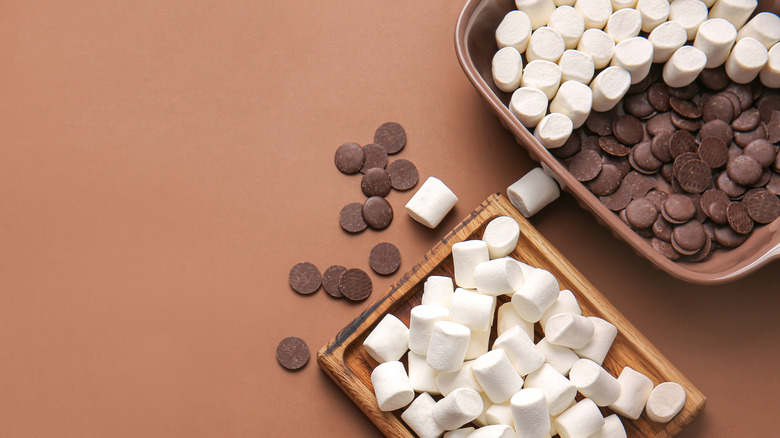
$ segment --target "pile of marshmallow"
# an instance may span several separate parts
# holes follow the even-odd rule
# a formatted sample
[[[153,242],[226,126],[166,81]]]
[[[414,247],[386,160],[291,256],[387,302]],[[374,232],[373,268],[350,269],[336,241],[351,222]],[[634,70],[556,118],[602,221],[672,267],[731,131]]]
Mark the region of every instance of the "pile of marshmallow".
[[[509,11],[495,32],[499,49],[491,62],[495,85],[504,92],[512,93],[509,109],[525,127],[534,128],[534,136],[548,149],[562,146],[573,130],[583,124],[591,110],[602,112],[613,108],[624,96],[632,84],[637,84],[648,75],[652,63],[664,63],[663,78],[669,87],[683,87],[692,83],[703,69],[717,67],[725,63],[725,71],[733,82],[749,83],[759,76],[764,86],[780,88],[780,18],[773,13],[763,12],[748,20],[757,6],[757,0],[674,0],[671,4],[666,0],[515,0],[518,10]],[[527,63],[523,68],[523,54]]]
[[[421,438],[456,437],[546,438],[551,436],[613,438],[627,436],[621,421],[616,414],[603,417],[599,407],[608,406],[614,413],[636,420],[644,410],[652,421],[667,422],[680,412],[686,400],[685,390],[677,383],[667,382],[654,386],[650,378],[627,366],[616,379],[601,366],[617,334],[616,326],[600,318],[583,316],[575,296],[568,290],[560,290],[558,282],[549,271],[528,265],[509,256],[517,244],[520,232],[519,224],[511,217],[498,217],[489,223],[481,240],[462,241],[452,246],[456,290],[450,277],[431,276],[425,281],[422,303],[411,310],[409,327],[393,315],[387,314],[364,340],[364,349],[379,363],[372,372],[371,378],[379,410],[390,411],[405,408],[400,418]],[[546,336],[534,345],[534,324],[538,322]],[[497,312],[497,337],[489,350],[491,329]],[[495,311],[500,295],[512,297]],[[578,391],[585,397],[579,403],[574,399]],[[406,354],[408,371],[400,360]],[[463,426],[471,422],[479,428]]]

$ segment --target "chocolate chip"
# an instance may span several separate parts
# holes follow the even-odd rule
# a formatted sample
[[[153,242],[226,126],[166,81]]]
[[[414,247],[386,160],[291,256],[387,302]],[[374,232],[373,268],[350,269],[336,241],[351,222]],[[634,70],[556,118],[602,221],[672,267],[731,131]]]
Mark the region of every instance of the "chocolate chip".
[[[669,149],[672,157],[676,158],[680,155],[687,152],[697,152],[697,144],[694,136],[685,130],[680,130],[675,132],[674,132],[670,138],[670,145]]]
[[[737,96],[741,104],[741,110],[746,110],[752,105],[753,101],[753,97],[751,89],[748,85],[732,83],[726,87],[726,91],[733,93]]]
[[[765,189],[760,189],[746,194],[742,202],[747,209],[749,216],[756,222],[762,224],[767,224],[780,217],[780,198],[774,194]]]
[[[639,198],[631,201],[627,206],[625,210],[626,214],[626,219],[633,228],[646,228],[651,226],[658,216],[658,211],[655,205],[651,201],[646,198]]]
[[[696,82],[692,82],[692,83],[686,86],[677,88],[668,87],[668,90],[671,96],[680,99],[685,99],[683,100],[691,99],[699,93],[699,87]]]
[[[725,89],[730,82],[724,68],[721,65],[720,67],[708,69],[704,69],[699,75],[699,79],[704,86],[709,89],[715,91],[719,91]]]
[[[703,124],[699,132],[700,139],[710,136],[718,137],[724,141],[727,145],[733,140],[733,131],[730,125],[722,120],[716,119]]]
[[[393,211],[391,205],[383,197],[374,196],[367,199],[362,206],[362,216],[369,227],[379,230],[389,226],[393,219]]]
[[[654,156],[651,150],[651,141],[646,141],[640,143],[633,148],[631,152],[631,156],[638,167],[647,172],[654,173],[662,167],[663,163]]]
[[[595,178],[600,172],[602,165],[601,159],[598,154],[598,153],[592,150],[583,150],[578,153],[568,160],[569,171],[580,181],[589,181]]]
[[[603,112],[591,111],[585,123],[586,127],[592,132],[601,136],[612,135],[612,124],[617,116],[614,110]]]
[[[550,149],[550,152],[555,156],[560,159],[568,158],[579,152],[581,148],[581,144],[580,137],[575,134],[571,134],[562,147]],[[598,140],[598,137],[592,137],[597,140]]]
[[[326,292],[331,296],[335,298],[341,298],[343,295],[339,289],[339,283],[342,275],[346,270],[345,266],[337,265],[333,265],[325,270],[322,276],[322,285]]]
[[[658,215],[651,228],[655,237],[656,237],[667,242],[671,241],[671,236],[673,229],[672,224],[665,220],[662,215]]]
[[[695,216],[696,212],[696,207],[693,201],[687,196],[680,194],[671,194],[665,200],[661,211],[665,219],[674,224],[680,224],[689,220]]]
[[[309,262],[302,262],[297,264],[290,270],[289,277],[289,283],[292,289],[299,294],[308,295],[316,292],[321,287],[322,279],[320,272],[316,266]]]
[[[718,137],[709,136],[707,137],[703,137],[698,150],[698,155],[709,167],[714,169],[724,166],[728,160],[728,147],[725,141]]]
[[[631,149],[628,147],[622,144],[613,136],[604,136],[599,138],[598,142],[600,149],[609,154],[613,156],[620,157],[626,156],[630,153]]]
[[[659,211],[661,210],[664,202],[668,196],[668,193],[664,192],[660,190],[652,190],[646,194],[646,198],[653,202],[656,207]]]
[[[701,249],[709,239],[705,230],[702,224],[696,221],[691,221],[673,228],[671,242],[675,250],[685,255],[693,255]]]
[[[648,120],[646,126],[648,134],[652,136],[656,136],[665,133],[673,133],[677,128],[673,124],[671,120],[671,112],[665,112],[657,114]]]
[[[723,224],[727,222],[726,213],[726,209],[730,201],[727,195],[719,189],[709,189],[703,193],[700,199],[700,207],[705,214],[717,224]]]
[[[691,160],[682,165],[677,175],[677,178],[682,188],[689,193],[701,193],[710,186],[712,176],[710,168],[703,160]]]
[[[367,225],[363,217],[362,204],[358,203],[351,203],[344,206],[340,212],[340,225],[346,232],[355,233],[360,232],[367,228]]]
[[[721,172],[716,179],[715,184],[718,189],[722,191],[731,198],[738,198],[742,196],[747,189],[741,185],[736,183],[728,176],[727,171]]]
[[[766,124],[767,136],[768,141],[775,143],[780,142],[780,111],[774,111],[770,119]]]
[[[704,260],[709,257],[714,249],[714,247],[708,233],[708,238],[705,240],[704,245],[697,253],[688,256],[688,260],[694,262],[699,262]],[[706,226],[705,231],[706,233]]]
[[[647,93],[647,98],[651,106],[658,111],[669,111],[671,107],[669,100],[671,96],[665,84],[657,82],[649,86]]]
[[[596,196],[605,196],[615,192],[620,185],[622,178],[620,170],[616,166],[609,164],[603,164],[599,175],[588,183],[589,190]]]
[[[675,160],[673,166],[673,174],[675,179],[678,179],[678,175],[683,165],[690,161],[695,160],[700,160],[698,153],[694,152],[687,152],[678,156]]]
[[[345,174],[354,174],[360,171],[365,161],[365,154],[362,147],[355,143],[349,142],[341,145],[336,151],[334,159],[335,164],[338,170]]]
[[[365,271],[357,268],[353,268],[345,271],[342,275],[339,284],[339,289],[343,296],[353,301],[361,301],[366,299],[372,292],[373,287],[371,279]]]
[[[679,260],[680,256],[670,243],[661,240],[654,237],[651,241],[651,245],[660,253],[669,259],[673,261]]]
[[[635,117],[628,115],[619,116],[614,122],[612,130],[616,138],[622,143],[629,146],[632,146],[638,143],[642,140],[644,131],[642,123]]]
[[[401,262],[401,257],[400,252],[396,246],[387,242],[383,242],[374,246],[370,252],[369,259],[369,265],[375,272],[381,275],[390,275],[397,271]]]
[[[740,146],[744,147],[756,140],[761,139],[767,139],[767,133],[765,128],[763,124],[759,124],[754,130],[746,132],[740,132],[738,131],[734,133],[734,141]]]
[[[392,187],[397,190],[408,190],[412,188],[417,184],[419,176],[416,166],[410,161],[403,159],[399,159],[390,163],[387,169],[390,177]]]
[[[624,101],[624,108],[626,112],[637,118],[644,118],[652,114],[655,110],[648,100],[648,94],[647,91],[627,96]]]
[[[671,162],[673,158],[670,151],[670,141],[672,134],[671,132],[664,132],[654,137],[651,141],[651,151],[653,155],[659,160],[665,163]]]
[[[297,337],[287,337],[278,344],[276,351],[276,357],[281,366],[289,370],[297,370],[305,366],[308,362],[310,355],[309,349],[305,341]]]
[[[677,113],[686,118],[697,118],[701,117],[701,109],[698,105],[691,101],[678,99],[674,97],[670,97],[670,104],[673,110]]]
[[[762,171],[761,165],[752,157],[746,155],[742,155],[729,161],[727,165],[727,173],[729,178],[736,183],[742,185],[750,185],[760,178]]]
[[[719,226],[715,227],[713,232],[716,240],[719,244],[727,248],[731,248],[736,247],[742,244],[749,236],[737,233],[729,226]]]
[[[630,190],[633,199],[646,196],[649,191],[657,186],[657,182],[654,177],[646,175],[633,171],[627,174],[622,185],[627,186]]]
[[[753,158],[763,167],[768,167],[773,163],[777,155],[777,149],[775,145],[768,140],[764,139],[757,139],[745,146],[743,150],[744,154]]]
[[[371,168],[385,168],[387,164],[387,151],[380,145],[371,143],[362,147],[365,154],[365,161],[363,166],[360,171],[364,173]]]
[[[727,219],[730,227],[736,232],[740,234],[747,234],[752,230],[754,223],[749,214],[746,206],[738,201],[730,203],[727,208]]]
[[[742,112],[735,120],[731,122],[731,127],[735,130],[743,132],[750,131],[756,128],[760,122],[760,115],[757,109],[751,108],[747,110]]]
[[[390,193],[391,187],[391,178],[387,171],[381,168],[369,168],[362,177],[361,186],[362,191],[367,197],[378,196],[383,197]]]
[[[706,122],[713,120],[722,120],[725,122],[730,123],[734,116],[734,109],[730,100],[725,96],[721,94],[718,94],[707,100],[704,104],[702,110],[702,119]]]
[[[741,104],[739,97],[735,94],[729,91],[724,91],[719,94],[725,97],[731,102],[733,111],[733,118],[738,117],[741,113],[742,109]]]
[[[698,130],[702,125],[702,121],[699,119],[690,119],[682,117],[677,113],[671,110],[670,114],[671,122],[676,128],[692,132]]]
[[[404,129],[400,124],[393,122],[386,122],[379,127],[375,132],[374,137],[374,143],[378,144],[384,147],[388,154],[394,154],[400,152],[404,147],[406,143],[406,133]]]
[[[772,116],[774,111],[780,111],[780,95],[776,94],[768,95],[763,97],[757,107],[759,112],[761,121],[765,123],[769,122]]]
[[[599,197],[599,200],[608,208],[613,211],[618,211],[624,209],[632,199],[631,188],[626,184],[624,179],[624,183],[613,193],[609,195]]]

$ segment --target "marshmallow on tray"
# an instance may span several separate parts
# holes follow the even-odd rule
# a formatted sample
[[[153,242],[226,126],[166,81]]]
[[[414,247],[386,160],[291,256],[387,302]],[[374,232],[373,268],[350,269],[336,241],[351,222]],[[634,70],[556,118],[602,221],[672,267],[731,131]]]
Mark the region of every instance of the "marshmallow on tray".
[[[497,325],[497,335],[499,336],[517,326],[526,335],[532,340],[534,336],[534,330],[533,323],[526,321],[519,316],[510,301],[501,305],[498,310]]]
[[[523,331],[519,326],[516,326],[497,337],[493,345],[493,350],[500,349],[505,351],[507,356],[519,375],[526,375],[536,370],[544,364],[545,360],[545,356],[537,349],[532,340]]]
[[[546,338],[542,338],[536,345],[537,349],[545,356],[545,362],[553,367],[557,371],[563,375],[567,375],[574,363],[576,363],[580,358],[574,351],[569,348],[549,343]]]
[[[468,388],[473,389],[478,392],[483,392],[483,390],[477,381],[472,371],[474,361],[468,361],[463,363],[462,367],[457,371],[446,373],[441,372],[436,375],[436,385],[442,395],[446,396],[456,389],[461,388]]]
[[[653,421],[665,423],[668,422],[678,414],[684,406],[686,399],[686,394],[684,388],[676,382],[664,382],[655,387],[650,394],[646,404],[646,412],[648,417]]]
[[[565,410],[575,398],[577,390],[574,384],[548,364],[545,364],[537,370],[527,376],[524,384],[524,388],[536,388],[540,389],[544,392],[550,414],[554,416],[559,414]]]
[[[491,259],[496,259],[508,256],[516,247],[520,233],[520,227],[516,220],[508,216],[501,216],[490,221],[485,229],[482,239],[487,244],[489,253]]]
[[[531,217],[560,196],[560,190],[556,181],[546,174],[541,168],[538,167],[533,169],[517,181],[507,188],[507,193],[510,200],[514,207],[525,217]],[[524,276],[526,283],[529,276]]]
[[[664,63],[671,57],[674,52],[684,45],[687,40],[687,34],[682,25],[677,22],[670,21],[657,26],[647,37],[653,46],[653,63]]]
[[[536,388],[527,388],[521,390],[511,397],[510,401],[510,405],[518,438],[545,438],[549,433],[551,425],[550,422],[550,417],[544,392],[540,389]]]
[[[585,398],[568,409],[556,418],[556,428],[561,438],[587,438],[604,426],[605,421],[599,409],[592,400]]]
[[[377,325],[366,338],[363,343],[363,346],[372,358],[380,362],[398,361],[405,354],[409,347],[409,330],[404,323],[392,314],[387,314]]]
[[[574,129],[579,128],[585,121],[590,113],[592,104],[592,90],[586,84],[575,81],[567,81],[562,83],[556,96],[550,103],[549,107],[551,113],[561,113],[568,117],[571,121]]]
[[[620,419],[615,413],[604,418],[604,425],[588,438],[625,438],[627,437],[625,429]]]
[[[582,17],[585,23],[585,27],[589,29],[593,28],[598,29],[602,29],[606,24],[613,11],[611,0],[577,0],[574,6]]]
[[[517,313],[524,319],[531,322],[537,322],[541,317],[544,312],[557,298],[560,291],[558,283],[554,276],[550,272],[543,269],[535,269],[529,276],[523,285],[512,297],[512,303]]]
[[[674,0],[670,6],[669,21],[675,21],[680,23],[685,29],[687,34],[688,40],[694,39],[700,25],[707,20],[709,11],[705,3],[699,0]]]
[[[607,406],[615,402],[620,394],[620,385],[615,377],[611,375],[598,364],[588,359],[579,359],[572,367],[569,374],[569,379],[577,388],[582,395],[591,399],[599,406]]]
[[[436,383],[436,378],[439,372],[428,365],[425,355],[420,355],[410,351],[407,356],[408,368],[408,376],[413,389],[418,392],[424,392],[432,394],[439,394],[440,392]]]
[[[625,417],[635,420],[639,418],[652,391],[654,385],[652,381],[645,375],[627,366],[625,366],[617,379],[620,385],[621,390],[618,399],[608,406],[615,412]]]
[[[435,323],[431,333],[430,343],[426,357],[428,364],[433,368],[442,372],[451,372],[456,371],[462,366],[468,346],[470,337],[470,331],[468,327],[454,322],[446,321],[440,321]]]
[[[533,61],[528,62],[525,67],[521,81],[521,87],[533,87],[539,89],[546,95],[548,100],[553,98],[557,92],[560,82],[561,74],[559,66],[553,62],[538,59]]]
[[[615,44],[614,38],[602,30],[596,29],[587,29],[582,35],[577,46],[577,50],[591,56],[594,63],[595,69],[601,69],[607,66],[610,62],[614,54]]]
[[[593,92],[593,110],[601,112],[607,111],[614,107],[625,95],[631,84],[631,76],[629,72],[622,67],[612,66],[601,71],[594,79],[590,85]]]
[[[468,427],[466,428],[462,428],[455,430],[447,432],[443,435],[443,438],[467,438],[475,431],[475,427]]]
[[[697,48],[693,46],[686,45],[677,50],[664,65],[662,76],[665,83],[669,86],[675,88],[683,87],[688,85],[694,81],[705,67],[707,58],[706,54]]]
[[[502,91],[510,93],[515,91],[519,87],[523,68],[521,54],[514,47],[504,47],[496,52],[492,59],[492,76],[497,87]]]
[[[452,297],[454,293],[454,288],[452,280],[450,277],[442,276],[429,276],[424,285],[424,289],[421,300],[421,305],[438,305],[446,308],[450,307]]]
[[[712,18],[701,24],[694,40],[693,46],[701,50],[706,56],[705,68],[714,68],[723,64],[726,60],[734,44],[737,35],[737,31],[733,24],[722,18]]]
[[[773,13],[767,12],[761,12],[756,15],[739,30],[736,37],[737,41],[749,36],[756,39],[762,43],[768,50],[780,41],[780,17]]]
[[[544,331],[547,322],[551,316],[563,313],[571,313],[579,315],[582,313],[578,303],[575,297],[571,291],[566,289],[560,291],[559,295],[555,302],[545,311],[539,321]]]
[[[475,360],[472,370],[477,380],[490,400],[494,403],[501,403],[507,401],[514,394],[523,387],[523,380],[510,361],[504,350],[499,349],[487,352]]]
[[[548,26],[542,26],[535,30],[532,34],[525,53],[526,59],[529,62],[536,60],[543,60],[555,62],[559,59],[566,47],[564,40],[560,33],[556,30]]]
[[[536,139],[546,148],[551,149],[560,147],[564,144],[571,134],[573,130],[573,122],[567,115],[555,112],[552,112],[544,117],[535,128],[533,134]]]
[[[765,86],[773,88],[780,88],[780,43],[776,43],[768,52],[768,62],[759,74],[760,80]]]
[[[437,402],[427,393],[423,392],[408,406],[401,415],[401,419],[421,438],[437,438],[445,431],[432,419],[431,412]]]
[[[545,330],[545,337],[550,343],[574,349],[584,347],[591,339],[594,332],[594,324],[589,318],[579,315],[571,313],[562,313],[553,316],[548,319]]]
[[[547,24],[551,15],[555,9],[555,3],[551,0],[515,0],[515,4],[518,10],[526,12],[530,18],[532,29],[536,29]]]
[[[585,29],[585,23],[578,11],[571,6],[560,6],[554,11],[549,20],[548,26],[558,32],[563,39],[566,49],[571,49],[576,48],[580,38]]]
[[[447,321],[449,316],[449,312],[447,308],[439,305],[428,305],[424,304],[413,307],[410,312],[410,321],[408,334],[409,338],[409,349],[418,354],[423,355],[427,355],[431,335],[434,325],[440,321]]]
[[[459,198],[439,179],[431,176],[423,184],[406,204],[405,208],[408,214],[418,222],[430,228],[436,228],[441,221],[454,206]]]
[[[372,372],[371,379],[378,405],[380,410],[385,411],[392,411],[403,407],[409,404],[414,398],[414,391],[412,387],[403,365],[400,361],[393,361],[379,364]]]
[[[561,81],[565,82],[571,80],[577,81],[586,84],[590,83],[593,77],[595,71],[595,67],[593,57],[585,53],[578,50],[571,49],[564,52],[558,62],[561,73]]]
[[[504,425],[487,425],[475,430],[475,431],[467,437],[471,438],[516,438],[515,432],[510,426]]]
[[[757,6],[758,4],[757,0],[717,0],[709,11],[709,18],[723,18],[728,20],[738,29],[742,27],[747,21]]]
[[[751,37],[747,37],[738,41],[734,46],[725,64],[725,69],[727,74],[732,81],[741,84],[747,84],[757,77],[759,73],[768,61],[768,52],[765,46],[759,41]]]
[[[636,9],[630,8],[624,8],[613,13],[610,17],[603,31],[612,36],[616,43],[638,36],[642,26],[642,21],[641,14]]]
[[[508,47],[514,47],[518,52],[522,53],[526,50],[531,33],[531,22],[529,17],[525,12],[518,10],[513,10],[506,14],[504,18],[497,28],[495,34],[497,44],[499,48]]]
[[[452,255],[453,259],[455,284],[462,288],[474,289],[476,287],[473,276],[476,266],[481,263],[489,260],[489,251],[486,242],[479,240],[469,240],[455,243],[452,248]]]
[[[482,294],[496,296],[506,294],[510,294],[520,288],[524,281],[523,272],[519,264],[512,257],[503,257],[480,263],[475,269],[474,278],[477,291]]]
[[[617,334],[617,328],[612,324],[598,317],[591,316],[587,318],[593,322],[594,330],[592,338],[585,346],[575,350],[580,357],[589,359],[601,365],[603,362]]]
[[[456,429],[473,420],[483,411],[483,402],[478,392],[468,388],[460,388],[455,390],[437,402],[431,411],[432,418],[443,430],[451,430]]]
[[[628,71],[631,77],[631,84],[635,84],[643,80],[648,74],[652,64],[653,54],[653,45],[645,37],[633,37],[620,42],[615,47],[615,51],[611,63],[612,65],[622,67]]]
[[[514,92],[510,101],[509,109],[516,118],[527,128],[532,128],[538,124],[545,115],[547,110],[548,100],[547,95],[542,91],[535,87],[523,86]]]
[[[642,18],[642,26],[641,30],[649,33],[662,23],[666,22],[670,14],[670,4],[668,0],[638,0],[636,8],[639,11]]]
[[[464,289],[458,287],[453,296],[449,317],[450,321],[462,324],[473,330],[480,331],[486,331],[490,329],[495,303],[495,297]]]

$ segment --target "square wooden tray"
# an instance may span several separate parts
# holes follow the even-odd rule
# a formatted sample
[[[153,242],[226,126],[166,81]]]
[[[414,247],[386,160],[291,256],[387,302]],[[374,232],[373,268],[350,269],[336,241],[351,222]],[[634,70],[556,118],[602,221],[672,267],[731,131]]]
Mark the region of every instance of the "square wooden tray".
[[[369,376],[377,363],[362,347],[362,342],[375,325],[388,313],[392,313],[408,326],[411,307],[420,304],[424,281],[430,275],[454,276],[451,249],[453,244],[461,241],[481,238],[485,225],[497,216],[511,216],[520,223],[521,235],[512,256],[531,265],[549,270],[558,280],[562,289],[570,289],[578,299],[583,315],[601,317],[618,327],[618,334],[602,366],[616,377],[624,366],[629,366],[651,378],[656,385],[667,380],[677,382],[686,389],[687,399],[684,408],[671,422],[665,424],[652,422],[644,414],[636,421],[621,418],[629,437],[666,437],[676,435],[706,404],[706,397],[678,370],[576,269],[517,211],[505,197],[496,194],[489,197],[427,254],[424,259],[399,278],[397,282],[358,317],[339,332],[318,354],[319,365],[387,437],[415,437],[413,433],[400,418],[401,410],[387,412],[379,411]],[[537,326],[537,341],[541,335]]]

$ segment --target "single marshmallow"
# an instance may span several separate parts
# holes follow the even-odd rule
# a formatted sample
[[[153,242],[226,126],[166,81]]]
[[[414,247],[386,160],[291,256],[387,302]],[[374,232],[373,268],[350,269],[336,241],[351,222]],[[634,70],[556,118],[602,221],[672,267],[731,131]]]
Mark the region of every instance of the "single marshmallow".
[[[488,351],[489,347],[490,330],[480,331],[472,330],[470,339],[465,358],[465,360],[471,360],[480,356]]]
[[[416,221],[430,228],[436,228],[442,220],[454,206],[458,200],[457,196],[439,179],[431,176],[423,184],[406,204],[405,208],[408,214]]]
[[[700,25],[708,19],[708,8],[701,0],[675,0],[670,4],[669,21],[675,21],[681,24],[686,30],[688,40],[694,39]]]
[[[686,45],[677,50],[669,59],[664,66],[662,75],[665,83],[669,86],[674,88],[683,87],[693,82],[705,67],[707,59],[706,53],[693,46]]]
[[[462,366],[468,346],[470,337],[470,331],[468,327],[454,322],[446,321],[440,321],[435,323],[431,334],[430,342],[426,357],[428,364],[433,368],[442,372],[451,372],[456,371]]]
[[[684,406],[686,399],[686,394],[684,388],[676,382],[663,382],[653,389],[646,403],[646,412],[649,419],[656,422],[667,423],[679,413]]]
[[[494,296],[512,293],[521,287],[524,281],[522,269],[515,259],[508,257],[504,257],[480,263],[475,269],[474,274],[474,279],[477,291],[482,294]]]
[[[693,46],[701,50],[706,56],[706,61],[705,68],[714,68],[723,64],[726,60],[734,44],[737,35],[737,31],[733,24],[722,18],[714,18],[708,20],[701,24],[694,40]]]
[[[483,403],[483,410],[480,414],[472,423],[478,427],[482,427],[488,425],[486,414],[487,409],[493,404],[484,392],[481,392],[480,395],[482,399]]]
[[[756,39],[762,43],[768,50],[780,41],[780,17],[774,13],[768,12],[761,12],[755,16],[740,29],[737,35],[737,41],[749,36]]]
[[[610,17],[605,27],[604,31],[611,36],[612,36],[616,43],[638,36],[642,26],[642,18],[640,13],[636,9],[630,8],[624,8],[613,13]]]
[[[616,413],[623,416],[634,420],[638,419],[645,407],[645,405],[654,386],[652,381],[645,375],[627,366],[625,366],[617,379],[620,385],[621,390],[618,399],[608,406]]]
[[[734,46],[725,64],[725,69],[727,74],[732,81],[741,84],[746,84],[754,80],[768,62],[768,52],[765,46],[759,41],[751,37],[747,37],[738,41]]]
[[[545,116],[536,127],[533,133],[534,137],[546,148],[551,149],[560,147],[564,144],[571,134],[573,129],[573,123],[571,119],[564,114],[554,112]]]
[[[510,301],[501,305],[498,310],[497,331],[497,335],[500,336],[515,327],[519,327],[522,332],[530,339],[532,340],[534,336],[534,323],[526,321],[519,316]]]
[[[451,278],[446,276],[431,276],[424,282],[424,289],[421,300],[421,305],[438,305],[446,308],[450,307],[452,297],[454,293],[454,286]]]
[[[489,253],[491,259],[497,259],[508,256],[516,247],[520,234],[520,227],[516,220],[508,216],[500,216],[490,221],[485,229],[482,239],[487,244]]]
[[[576,47],[582,34],[585,29],[585,23],[582,17],[576,9],[571,6],[559,6],[551,15],[549,21],[548,26],[558,32],[563,39],[566,49],[572,49]]]
[[[611,0],[577,0],[574,6],[583,18],[587,29],[595,28],[596,29],[602,29],[606,24],[613,11]]]
[[[427,355],[431,335],[434,325],[440,321],[447,321],[449,317],[449,310],[445,307],[438,305],[423,304],[413,307],[410,312],[409,337],[409,349],[418,354],[423,355]]]
[[[593,322],[594,330],[591,340],[583,347],[575,350],[576,354],[583,358],[589,359],[601,365],[603,362],[617,334],[617,328],[612,324],[600,318],[591,316],[587,318]]]
[[[557,371],[563,375],[567,375],[574,363],[576,363],[580,358],[574,351],[569,348],[549,343],[546,338],[542,338],[536,345],[537,349],[545,356],[545,362],[552,366]]]
[[[456,429],[473,420],[482,412],[483,408],[482,400],[478,392],[468,388],[460,388],[453,391],[448,395],[438,401],[431,411],[431,415],[436,423],[444,430],[451,430]]]
[[[668,0],[638,0],[636,8],[639,11],[642,18],[642,26],[641,30],[645,32],[651,32],[659,25],[667,21],[670,14],[670,4]]]
[[[572,367],[569,373],[569,379],[577,388],[582,395],[591,399],[599,406],[607,406],[613,403],[617,399],[620,394],[620,385],[615,377],[611,375],[598,364],[588,359],[579,359]]]
[[[501,403],[507,401],[511,396],[522,388],[523,384],[522,378],[515,369],[504,350],[499,349],[490,351],[475,359],[472,370],[477,380],[490,400],[494,403]]]
[[[761,83],[771,88],[780,88],[780,43],[776,43],[768,52],[768,62],[759,74]]]
[[[653,63],[665,63],[672,55],[675,51],[684,45],[687,40],[687,33],[680,23],[676,22],[670,21],[657,26],[647,37],[653,46]]]
[[[469,240],[455,243],[452,248],[452,253],[454,268],[454,276],[456,285],[463,288],[472,289],[476,287],[473,277],[474,271],[477,265],[485,261],[489,260],[489,251],[485,242],[481,240]]]
[[[441,394],[445,396],[448,395],[457,388],[469,388],[479,392],[483,392],[483,390],[472,373],[473,361],[466,361],[459,370],[447,373],[440,372],[436,377],[436,384]]]
[[[511,427],[506,425],[487,425],[475,430],[475,431],[467,437],[472,438],[516,438],[515,430]]]
[[[556,96],[550,103],[550,113],[562,113],[570,119],[574,129],[579,128],[585,121],[590,113],[593,99],[591,87],[577,81],[567,81],[562,83]]]
[[[612,0],[613,11],[615,11],[626,8],[635,8],[637,3],[637,0]]]
[[[709,11],[709,18],[723,18],[728,20],[738,29],[742,27],[748,20],[758,4],[757,0],[717,0]]]
[[[528,173],[507,188],[507,193],[512,204],[524,217],[531,217],[560,196],[560,190],[556,182],[541,169],[537,167],[528,172]],[[528,276],[524,276],[525,282],[528,282]]]
[[[652,64],[653,54],[653,45],[644,37],[632,37],[616,44],[614,55],[611,62],[612,65],[622,67],[630,73],[631,79],[631,84],[635,84],[643,80],[648,74]]]
[[[408,376],[413,389],[418,392],[424,392],[432,394],[441,394],[436,383],[436,378],[439,372],[428,365],[425,355],[421,355],[410,351],[407,356],[408,366]]]
[[[551,426],[550,421],[550,417],[544,391],[537,388],[528,388],[521,390],[511,397],[510,404],[512,414],[517,435],[517,438],[543,438],[547,437]]]
[[[593,80],[590,85],[593,92],[593,110],[601,112],[607,111],[614,107],[623,97],[631,84],[631,76],[629,72],[622,67],[612,66],[601,71]]]
[[[545,93],[538,88],[526,86],[523,86],[514,92],[510,101],[509,109],[516,118],[527,128],[534,128],[547,112],[548,99]],[[526,66],[526,77],[528,75]]]
[[[616,414],[613,414],[604,418],[605,421],[603,426],[588,438],[625,438],[627,437],[625,429],[620,419]]]
[[[571,313],[563,313],[552,316],[548,320],[546,326],[545,333],[547,341],[553,344],[562,346],[574,349],[583,347],[590,341],[594,332],[594,327],[593,323],[589,318],[579,315]]]
[[[554,2],[557,7],[566,6],[572,6],[575,4],[576,0],[554,0]]]
[[[518,10],[526,12],[530,18],[532,29],[536,29],[547,24],[551,14],[552,14],[555,9],[555,3],[551,0],[515,0],[515,4]]]
[[[377,401],[378,406],[381,411],[391,411],[402,408],[410,403],[414,398],[414,392],[403,364],[399,361],[380,363],[372,372],[371,379]]]
[[[605,421],[598,407],[592,400],[585,398],[564,412],[556,418],[556,427],[561,438],[587,438],[604,426]]]
[[[511,47],[515,48],[518,52],[522,53],[526,50],[531,33],[531,22],[529,17],[525,12],[518,10],[513,10],[506,14],[497,28],[495,35],[498,48]]]
[[[591,56],[594,63],[595,69],[602,69],[608,65],[614,55],[615,43],[614,39],[610,35],[603,31],[598,29],[587,29],[581,37],[576,49]]]
[[[506,425],[515,428],[510,402],[506,401],[507,402],[492,404],[485,412],[485,414],[488,424],[495,425]]]
[[[516,326],[497,337],[493,345],[493,350],[500,349],[505,351],[510,361],[519,375],[524,376],[536,370],[545,363],[545,356],[536,347],[533,342],[519,326]]]
[[[564,40],[560,33],[555,29],[548,26],[542,26],[535,30],[531,35],[525,55],[528,62],[536,60],[543,60],[555,62],[559,59],[566,47]]]
[[[557,427],[555,421],[556,417],[557,419],[557,414],[556,416],[550,415],[550,425],[551,423],[550,432],[550,437],[558,435]],[[564,411],[568,409],[575,405],[578,402],[575,398]]]
[[[443,438],[466,438],[476,430],[472,427],[466,427],[468,428],[463,428],[447,432],[443,436]]]
[[[407,407],[401,415],[401,419],[421,438],[438,438],[445,431],[432,419],[431,412],[437,402],[427,393],[423,392]]]
[[[587,84],[592,80],[595,71],[595,67],[593,57],[586,53],[574,49],[566,50],[561,57],[558,62],[559,67],[561,71],[561,81],[567,81],[572,80]]]
[[[514,47],[504,47],[496,52],[492,60],[492,76],[497,87],[502,91],[512,93],[519,87],[523,68],[521,54]]]
[[[486,331],[490,328],[495,302],[495,297],[460,288],[457,288],[453,296],[449,317],[450,321],[456,322],[464,325],[473,330],[480,331]]]
[[[547,322],[551,316],[563,313],[570,313],[578,315],[583,314],[575,297],[571,291],[566,289],[560,291],[559,295],[555,302],[545,311],[539,321],[544,331]]]
[[[404,323],[392,314],[387,314],[377,325],[366,338],[363,343],[363,346],[372,358],[373,357],[378,363],[393,361],[397,361],[405,354],[409,347],[409,330]]]
[[[531,322],[537,322],[546,309],[557,299],[560,291],[558,283],[554,276],[550,272],[543,269],[535,269],[529,276],[523,285],[513,296],[511,301],[514,306],[517,313],[524,319]],[[538,173],[543,173],[540,169]]]
[[[534,372],[528,375],[525,380],[524,388],[537,388],[544,391],[546,400],[550,414],[554,416],[558,415],[565,410],[575,398],[577,390],[575,386],[567,378],[557,371],[550,364],[545,364]]]
[[[557,91],[560,84],[561,71],[558,65],[552,62],[544,60],[536,60],[528,62],[524,70],[521,82],[521,87],[532,87],[541,90],[546,96],[548,100],[553,98]]]

